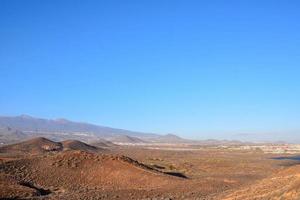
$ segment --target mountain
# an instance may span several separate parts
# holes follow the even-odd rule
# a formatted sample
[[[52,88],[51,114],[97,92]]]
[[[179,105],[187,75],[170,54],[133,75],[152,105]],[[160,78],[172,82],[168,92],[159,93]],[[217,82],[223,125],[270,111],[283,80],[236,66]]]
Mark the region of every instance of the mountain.
[[[119,146],[110,141],[102,139],[98,139],[90,143],[92,145],[97,147],[104,148],[114,147]]]
[[[16,117],[8,116],[0,116],[0,145],[9,144],[36,137],[46,137],[53,141],[74,140],[82,141],[88,143],[93,143],[102,139],[102,140],[119,143],[146,143],[150,142],[159,143],[187,143],[191,141],[179,137],[173,134],[162,135],[150,133],[139,132],[120,129],[80,122],[76,122],[65,119],[47,119],[37,118],[27,115],[14,116]]]
[[[161,135],[157,137],[155,137],[149,138],[150,141],[156,143],[189,143],[193,141],[185,139],[173,134],[167,134],[165,135]]]
[[[19,141],[27,138],[27,135],[25,134],[21,131],[14,129],[13,129],[9,127],[0,127],[0,145],[3,145],[9,143],[17,142]]]
[[[109,138],[114,137],[118,135],[125,135],[135,137],[156,137],[160,136],[155,134],[149,133],[145,133],[125,130],[95,125],[87,123],[77,122],[70,121],[66,119],[55,119],[57,120],[35,118],[27,115],[20,115],[22,116],[10,117],[4,116],[0,117],[0,128],[4,129],[8,128],[21,131],[26,134],[33,136],[44,135],[49,138],[56,140],[69,139],[74,139],[86,141],[89,141],[89,139],[95,140],[97,138]]]
[[[131,136],[125,135],[118,135],[116,136],[108,139],[108,140],[114,143],[132,143],[130,144],[139,143],[147,143],[147,142],[139,138]]]
[[[12,117],[8,117],[4,116],[0,117],[0,127],[9,127],[17,129],[23,131],[46,132],[75,132],[88,133],[95,134],[101,136],[110,136],[116,134],[135,136],[139,136],[143,135],[148,136],[153,134],[144,133],[125,130],[90,124],[89,123],[75,122],[64,119],[59,119],[53,120],[36,118],[26,115],[22,115],[20,116]]]

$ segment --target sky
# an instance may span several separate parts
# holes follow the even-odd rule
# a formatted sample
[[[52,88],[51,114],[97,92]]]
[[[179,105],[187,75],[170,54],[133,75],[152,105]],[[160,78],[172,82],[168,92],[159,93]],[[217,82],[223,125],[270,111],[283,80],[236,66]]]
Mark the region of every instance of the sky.
[[[140,0],[117,1],[35,0],[0,0],[0,115],[15,115],[26,114],[42,118],[61,118],[138,131],[160,133],[174,133],[186,138],[201,139],[213,138],[220,139],[233,139],[241,137],[256,139],[267,138],[278,139],[300,139],[300,2],[296,0],[281,1],[273,0],[234,1],[230,0],[195,1],[157,0],[146,1]]]

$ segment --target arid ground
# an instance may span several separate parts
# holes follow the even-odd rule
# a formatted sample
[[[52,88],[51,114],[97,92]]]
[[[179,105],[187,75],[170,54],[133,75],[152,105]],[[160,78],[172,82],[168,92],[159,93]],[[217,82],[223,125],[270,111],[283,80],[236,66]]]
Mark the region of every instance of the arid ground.
[[[128,146],[94,147],[78,141],[72,141],[54,142],[44,138],[38,138],[21,143],[0,147],[0,199],[140,199],[278,199],[300,199],[300,166],[297,159],[277,159],[282,155],[266,154],[258,150],[237,150],[219,149],[211,147],[197,148],[163,148],[158,147],[154,148],[143,146]]]

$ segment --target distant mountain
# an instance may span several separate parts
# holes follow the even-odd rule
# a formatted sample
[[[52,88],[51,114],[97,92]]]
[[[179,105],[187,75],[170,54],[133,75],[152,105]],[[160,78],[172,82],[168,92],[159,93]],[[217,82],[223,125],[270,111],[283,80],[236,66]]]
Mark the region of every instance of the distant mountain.
[[[119,146],[110,141],[102,139],[98,139],[96,140],[91,142],[90,144],[93,146],[99,147],[102,148],[106,148]]]
[[[161,143],[180,143],[191,142],[188,140],[184,139],[172,134],[162,135],[132,131],[102,126],[80,122],[76,122],[65,119],[42,119],[26,115],[14,116],[16,117],[6,116],[0,116],[0,145],[10,144],[19,141],[37,137],[46,137],[53,141],[72,140],[77,140],[89,143],[93,143],[102,139],[112,142],[119,143],[146,143],[150,142]]]
[[[169,134],[162,136],[163,139],[169,141],[183,141],[184,139],[176,135],[172,134]]]
[[[131,136],[125,135],[118,135],[112,138],[109,138],[108,140],[114,143],[133,143],[131,144],[138,143],[147,143],[147,142],[139,138]]]
[[[13,129],[9,127],[0,127],[0,145],[9,144],[7,143],[19,142],[17,141],[23,140],[27,138],[27,135],[25,134],[21,131],[14,129]]]
[[[102,137],[102,138],[115,136],[116,135],[123,135],[143,137],[150,137],[157,136],[156,134],[136,132],[132,131],[101,126],[90,124],[89,123],[75,122],[64,119],[59,119],[53,120],[36,118],[26,115],[20,115],[22,116],[10,117],[0,117],[0,127],[7,127],[29,133],[72,133],[73,135],[92,136]]]
[[[151,142],[164,143],[189,143],[193,141],[185,139],[173,134],[167,134],[165,135],[161,135],[157,137],[153,137],[149,139]]]

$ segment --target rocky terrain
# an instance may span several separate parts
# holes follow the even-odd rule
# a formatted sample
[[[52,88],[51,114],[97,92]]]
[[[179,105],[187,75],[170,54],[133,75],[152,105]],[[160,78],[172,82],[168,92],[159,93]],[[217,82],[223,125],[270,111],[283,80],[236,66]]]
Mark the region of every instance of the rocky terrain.
[[[293,157],[293,159],[279,159],[265,154],[260,151],[240,150],[236,151],[215,149],[187,150],[188,151],[174,150],[146,149],[142,147],[109,145],[104,141],[98,141],[98,147],[74,140],[55,142],[48,139],[39,137],[26,141],[1,147],[0,152],[0,199],[139,199],[249,199],[299,199],[300,174],[299,161]]]
[[[144,190],[148,192],[157,188],[168,188],[172,187],[172,183],[180,182],[179,178],[170,176],[145,166],[129,158],[122,156],[98,155],[80,151],[69,151],[51,155],[37,156],[20,160],[15,160],[2,163],[0,168],[2,177],[1,192],[0,196],[3,198],[28,197],[32,198],[42,196],[46,196],[51,199],[77,199],[85,197],[89,198],[93,197],[110,199],[116,196],[112,196],[116,192],[122,194],[122,198],[129,198],[129,195],[137,196],[142,194]],[[6,183],[10,183],[8,188]],[[123,193],[122,191],[132,191]]]
[[[218,199],[231,200],[249,200],[254,199],[258,200],[271,199],[293,199],[295,200],[300,199],[300,166],[297,165],[281,171],[272,176],[240,189],[236,191],[233,191],[227,195],[221,195]]]
[[[42,138],[37,138],[32,140],[13,145],[6,146],[1,148],[1,152],[7,155],[10,151],[14,153],[23,151],[27,156],[20,158],[15,158],[10,159],[2,157],[0,168],[1,179],[0,188],[0,198],[15,199],[21,198],[33,199],[42,197],[48,199],[79,199],[83,198],[94,199],[110,199],[114,198],[118,199],[141,198],[147,193],[151,194],[154,190],[164,188],[164,190],[171,190],[186,179],[175,175],[163,172],[125,156],[120,156],[111,154],[95,153],[97,148],[78,141],[64,141],[60,143],[55,142]]]

